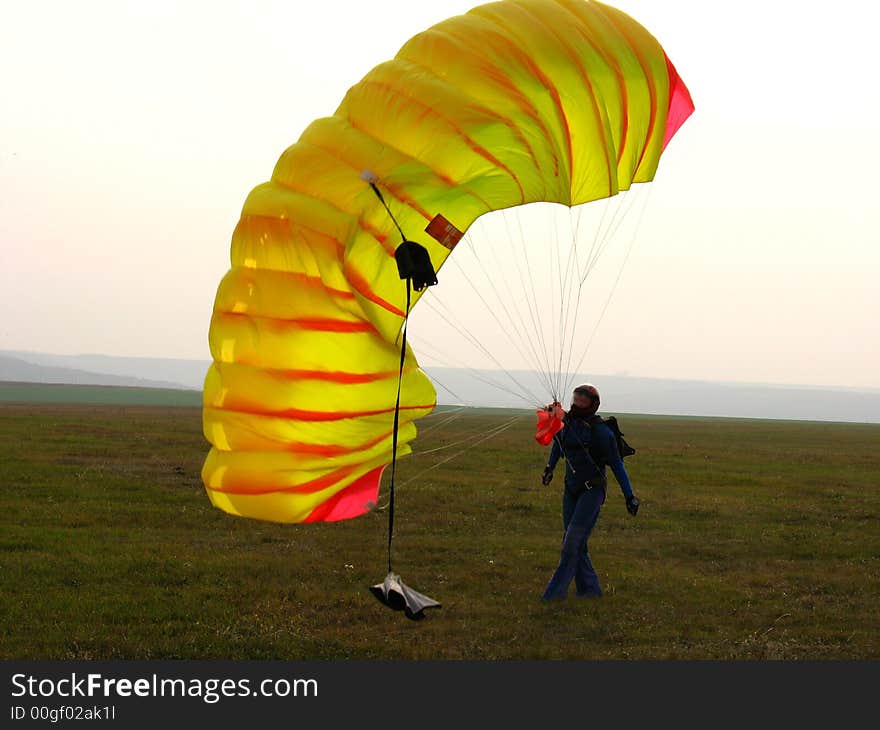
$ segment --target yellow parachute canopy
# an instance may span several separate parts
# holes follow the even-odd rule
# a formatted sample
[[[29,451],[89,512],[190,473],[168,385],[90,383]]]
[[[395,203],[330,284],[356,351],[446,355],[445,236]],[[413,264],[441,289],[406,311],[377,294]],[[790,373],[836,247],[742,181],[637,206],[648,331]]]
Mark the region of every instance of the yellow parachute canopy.
[[[214,505],[234,514],[279,522],[333,521],[361,515],[375,506],[382,470],[391,461],[393,421],[406,293],[393,256],[400,234],[360,173],[371,170],[408,238],[426,247],[437,270],[452,251],[424,231],[439,213],[462,233],[484,213],[540,201],[576,205],[611,196],[654,177],[664,146],[694,109],[688,92],[657,40],[626,14],[601,3],[582,0],[502,0],[449,19],[410,39],[392,61],[379,65],[351,88],[333,116],[316,120],[280,158],[270,179],[249,194],[231,242],[231,268],[219,285],[208,336],[213,362],[205,379],[203,426],[212,448],[203,467],[202,478]],[[432,412],[437,396],[408,346],[402,380],[399,439],[402,456],[417,433],[413,421]]]

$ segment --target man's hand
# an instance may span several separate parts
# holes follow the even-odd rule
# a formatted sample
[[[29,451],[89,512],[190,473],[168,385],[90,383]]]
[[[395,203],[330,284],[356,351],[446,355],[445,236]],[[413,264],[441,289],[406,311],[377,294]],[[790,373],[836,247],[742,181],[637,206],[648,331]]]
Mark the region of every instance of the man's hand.
[[[640,502],[637,497],[633,494],[626,498],[626,506],[627,510],[630,514],[634,516],[637,514],[640,504]]]
[[[548,465],[544,470],[542,477],[542,485],[549,485],[553,478],[553,471]]]

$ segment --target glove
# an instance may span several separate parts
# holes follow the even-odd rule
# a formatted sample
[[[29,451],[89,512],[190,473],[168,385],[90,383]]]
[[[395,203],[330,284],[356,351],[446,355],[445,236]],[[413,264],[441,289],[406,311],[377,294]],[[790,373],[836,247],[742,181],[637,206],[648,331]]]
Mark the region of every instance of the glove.
[[[542,485],[549,485],[552,480],[553,476],[553,471],[548,465],[544,470],[542,477]]]
[[[637,514],[640,504],[640,502],[634,494],[626,498],[626,506],[627,510],[630,514],[634,516]]]

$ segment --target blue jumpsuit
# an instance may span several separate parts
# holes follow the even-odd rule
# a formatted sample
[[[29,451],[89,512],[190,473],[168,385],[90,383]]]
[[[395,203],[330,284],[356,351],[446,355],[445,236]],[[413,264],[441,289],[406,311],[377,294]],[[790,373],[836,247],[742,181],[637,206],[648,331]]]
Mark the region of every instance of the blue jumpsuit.
[[[548,467],[553,470],[561,456],[565,458],[566,470],[562,506],[564,533],[560,562],[541,597],[545,600],[565,598],[573,577],[575,581],[577,596],[602,596],[598,577],[591,562],[587,546],[588,538],[597,520],[606,495],[605,463],[610,466],[625,497],[632,496],[632,489],[622,459],[619,454],[614,434],[608,426],[598,423],[591,428],[588,422],[579,418],[569,418],[561,431],[554,436]],[[590,449],[600,460],[598,466],[590,454]]]

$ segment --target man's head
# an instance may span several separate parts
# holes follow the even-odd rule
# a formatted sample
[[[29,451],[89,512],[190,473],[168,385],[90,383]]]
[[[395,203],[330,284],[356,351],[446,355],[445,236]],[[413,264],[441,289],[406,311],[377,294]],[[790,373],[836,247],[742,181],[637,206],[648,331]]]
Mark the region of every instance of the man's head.
[[[600,396],[598,390],[591,384],[583,384],[576,387],[573,392],[572,401],[572,408],[582,413],[596,413],[600,404]]]

